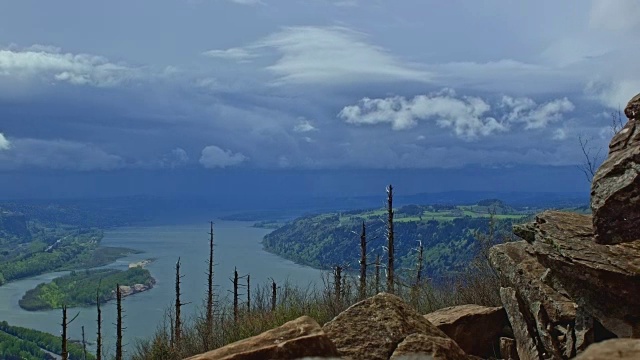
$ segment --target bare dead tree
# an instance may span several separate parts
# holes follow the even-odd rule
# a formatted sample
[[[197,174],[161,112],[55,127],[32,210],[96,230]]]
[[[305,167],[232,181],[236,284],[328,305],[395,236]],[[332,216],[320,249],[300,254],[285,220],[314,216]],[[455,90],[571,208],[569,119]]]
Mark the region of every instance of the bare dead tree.
[[[388,218],[387,225],[388,256],[387,275],[387,292],[393,294],[394,292],[394,231],[393,214],[394,216],[393,207],[393,188],[391,184],[387,188],[387,214]]]
[[[621,110],[619,106],[618,111],[615,111],[611,112],[611,127],[612,135],[614,135],[618,133],[625,125],[626,121],[625,121]]]
[[[115,360],[123,360],[123,329],[124,331],[123,322],[122,297],[121,289],[118,283],[116,286],[116,304],[117,310],[116,333],[116,349]]]
[[[174,338],[174,348],[179,350],[181,343],[182,328],[181,315],[181,310],[182,306],[187,305],[187,303],[182,303],[180,299],[181,293],[180,286],[181,282],[180,279],[185,276],[180,274],[180,257],[179,257],[175,267],[176,271],[175,286],[175,309]]]
[[[82,333],[82,338],[83,356],[83,360],[86,360],[87,358],[87,352],[85,336],[84,326],[81,327]]]
[[[423,246],[422,241],[419,241],[418,252],[418,256],[416,270],[416,280],[415,287],[419,286],[422,280],[423,264]]]
[[[102,318],[100,303],[100,298],[99,294],[100,282],[96,291],[96,296],[97,318],[97,329],[96,352],[96,360],[102,360],[102,336],[101,332]]]
[[[334,269],[334,280],[335,298],[338,303],[341,301],[341,297],[342,291],[341,293],[342,277],[342,267],[337,265]]]
[[[251,310],[251,306],[250,287],[250,274],[247,274],[247,311],[249,314]]]
[[[581,134],[578,138],[580,145],[581,150],[584,158],[584,163],[578,166],[585,176],[588,182],[591,183],[601,161],[601,155],[602,148],[597,149],[589,143],[594,139],[586,139]]]
[[[360,271],[359,294],[359,298],[363,300],[366,296],[366,278],[367,258],[366,249],[367,245],[366,236],[366,226],[364,220],[362,223],[362,230],[360,238],[360,247],[361,251],[360,266]]]
[[[238,305],[239,301],[238,300],[239,294],[238,290],[239,286],[239,278],[237,270],[237,268],[234,268],[234,276],[232,281],[233,283],[233,304],[234,318],[234,322],[237,322],[238,318],[238,311],[239,313]]]
[[[68,346],[67,331],[69,323],[70,325],[79,315],[79,311],[71,320],[67,320],[67,308],[66,304],[62,304],[62,322],[61,327],[62,325],[61,344],[61,356],[62,360],[68,360],[69,356],[68,349],[67,351]]]
[[[271,311],[274,312],[276,308],[277,302],[277,288],[275,280],[272,279],[272,288],[271,307]]]
[[[207,299],[206,312],[206,320],[207,332],[211,332],[213,327],[213,302],[214,298],[213,283],[213,259],[214,237],[214,232],[213,223],[211,220],[210,225],[210,234],[209,248],[208,271],[207,275],[208,279]]]

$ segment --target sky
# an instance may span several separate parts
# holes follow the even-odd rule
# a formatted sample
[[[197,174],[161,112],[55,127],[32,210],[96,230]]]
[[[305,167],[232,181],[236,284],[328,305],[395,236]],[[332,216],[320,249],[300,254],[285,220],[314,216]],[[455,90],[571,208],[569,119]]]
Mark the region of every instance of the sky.
[[[341,182],[358,195],[361,181],[376,183],[394,180],[407,183],[406,192],[471,189],[492,190],[498,189],[584,191],[589,187],[577,166],[585,161],[577,139],[588,139],[593,154],[604,154],[610,137],[611,115],[640,90],[640,38],[640,2],[633,0],[504,1],[356,0],[115,0],[106,2],[21,0],[0,1],[0,197],[79,196],[149,193],[168,194],[195,193],[213,185],[252,188],[257,195],[264,180],[276,185],[268,188],[277,193],[297,186],[300,192],[331,194]],[[364,180],[356,174],[373,174]]]

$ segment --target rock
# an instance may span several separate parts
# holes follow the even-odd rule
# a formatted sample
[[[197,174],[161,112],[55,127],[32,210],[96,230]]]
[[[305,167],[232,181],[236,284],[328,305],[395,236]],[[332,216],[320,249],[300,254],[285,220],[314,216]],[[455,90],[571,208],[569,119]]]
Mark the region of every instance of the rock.
[[[454,306],[438,310],[424,316],[429,321],[451,338],[467,353],[486,358],[497,355],[499,343],[499,338],[504,328],[509,325],[505,310],[501,307],[488,307],[470,304],[468,305]]]
[[[635,360],[640,359],[640,339],[611,339],[590,346],[581,354],[576,357],[575,360],[607,360],[618,359]]]
[[[549,282],[559,284],[565,292],[591,315],[609,332],[619,337],[640,337],[640,272],[640,240],[610,245],[598,244],[593,240],[591,216],[564,212],[547,211],[538,215],[531,229],[535,238],[528,250],[544,266],[551,269]],[[596,342],[610,336],[605,333],[595,333]]]
[[[187,360],[232,360],[265,359],[295,359],[307,357],[324,358],[338,357],[339,355],[335,346],[324,333],[316,321],[306,315],[295,320],[288,322],[281,326],[263,333],[259,335],[236,342],[215,350],[188,358]]]
[[[500,343],[500,355],[502,359],[507,360],[519,360],[516,346],[516,342],[514,339],[503,337],[501,337],[499,341]]]
[[[565,295],[563,289],[557,290],[558,286],[551,281],[550,270],[542,265],[534,256],[529,253],[534,248],[523,241],[502,244],[493,247],[490,252],[490,263],[499,276],[502,286],[509,289],[513,289],[513,300],[508,293],[509,308],[507,312],[513,328],[516,339],[522,347],[519,352],[529,351],[532,345],[523,343],[525,337],[530,338],[536,349],[536,353],[549,354],[557,358],[569,358],[576,354],[574,327],[576,318],[577,304]],[[536,358],[534,353],[529,353],[532,358]],[[508,305],[503,300],[506,309]]]
[[[501,300],[504,306],[513,330],[516,343],[516,350],[518,355],[521,360],[537,360],[542,359],[543,350],[539,348],[539,340],[537,336],[530,327],[523,314],[527,312],[521,308],[515,290],[509,287],[501,287],[500,292]]]
[[[593,217],[593,226],[596,236],[596,242],[603,244],[614,244],[638,240],[640,239],[640,192],[640,93],[630,101],[625,109],[625,114],[629,117],[629,121],[613,138],[610,143],[608,156],[597,171],[593,179],[591,190],[591,206]]]
[[[388,359],[398,345],[408,336],[412,334],[419,334],[436,337],[447,338],[446,334],[432,324],[419,314],[410,306],[398,297],[387,293],[381,293],[354,304],[324,325],[323,330],[336,345],[341,356],[351,359]]]
[[[470,360],[469,356],[459,347],[453,339],[431,336],[423,334],[411,334],[402,341],[395,350],[389,359],[392,360],[428,359],[433,360]]]

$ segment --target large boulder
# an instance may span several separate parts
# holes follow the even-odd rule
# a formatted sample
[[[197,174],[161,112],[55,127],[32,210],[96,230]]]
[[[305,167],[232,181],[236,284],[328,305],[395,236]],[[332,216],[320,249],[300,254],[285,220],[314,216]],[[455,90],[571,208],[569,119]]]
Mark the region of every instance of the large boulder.
[[[500,307],[488,307],[472,304],[444,308],[425,315],[425,318],[441,330],[456,342],[466,353],[485,358],[499,354],[499,339],[504,330],[509,324],[504,308]]]
[[[256,336],[239,341],[209,352],[191,357],[185,360],[231,360],[278,359],[282,360],[297,359],[306,357],[323,358],[335,358],[339,355],[335,346],[324,333],[318,323],[308,316],[304,316],[280,326]]]
[[[420,334],[434,337],[447,338],[446,334],[428,321],[411,307],[398,297],[387,293],[381,293],[354,304],[323,326],[323,330],[336,345],[341,356],[350,359],[375,360],[385,360],[389,358],[400,343],[412,334]]]
[[[490,252],[490,262],[500,279],[500,283],[504,287],[501,291],[501,298],[511,324],[515,337],[518,342],[518,353],[522,359],[535,359],[549,355],[555,358],[569,358],[588,344],[575,341],[576,336],[580,337],[579,329],[575,328],[577,313],[577,304],[570,299],[561,287],[550,282],[549,269],[544,266],[530,253],[533,247],[524,241],[517,241],[494,246]]]
[[[629,119],[627,123],[613,138],[610,143],[608,156],[594,176],[591,188],[591,205],[593,216],[593,225],[596,236],[596,242],[603,244],[613,244],[632,241],[640,239],[640,180],[640,93],[630,101],[625,109],[625,113]]]
[[[640,339],[612,339],[591,345],[587,349],[587,350],[575,358],[575,360],[613,360],[617,359],[624,360],[635,360],[640,359]]]
[[[608,331],[618,337],[640,337],[640,272],[640,240],[610,245],[599,244],[594,241],[591,216],[564,212],[546,211],[537,216],[535,222],[522,231],[528,232],[525,238],[534,239],[529,250],[541,264],[550,269],[548,283],[557,284],[581,307],[604,327],[603,332],[595,335],[596,340],[609,336]]]
[[[411,334],[404,339],[397,347],[389,359],[392,360],[416,360],[420,359],[441,360],[470,360],[470,357],[452,339],[435,336],[430,336],[423,334]]]

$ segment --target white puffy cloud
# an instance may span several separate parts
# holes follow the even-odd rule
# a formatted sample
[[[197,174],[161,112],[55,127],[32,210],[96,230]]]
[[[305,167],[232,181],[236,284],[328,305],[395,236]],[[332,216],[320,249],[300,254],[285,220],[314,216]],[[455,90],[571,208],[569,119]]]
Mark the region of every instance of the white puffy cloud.
[[[10,149],[0,152],[0,169],[9,170],[24,168],[33,168],[86,171],[99,170],[111,170],[124,167],[125,163],[121,157],[107,152],[91,144],[82,143],[73,141],[61,140],[23,139],[13,139]]]
[[[202,151],[201,156],[199,160],[200,164],[206,168],[223,168],[238,165],[249,159],[243,154],[241,153],[234,153],[229,150],[225,150],[219,147],[214,145],[206,146]]]
[[[525,123],[524,129],[538,129],[546,127],[550,123],[562,119],[563,113],[574,110],[574,105],[566,98],[554,100],[540,105],[528,98],[515,98],[504,96],[498,107],[508,111],[501,115],[489,113],[492,109],[488,102],[478,97],[467,96],[459,97],[451,90],[446,89],[440,92],[424,95],[418,95],[410,99],[399,96],[375,99],[364,98],[356,105],[345,106],[337,116],[348,123],[370,125],[384,123],[390,123],[393,130],[404,130],[415,127],[419,120],[433,120],[439,127],[453,129],[456,136],[468,140],[510,130],[510,125],[517,123]]]
[[[508,121],[512,123],[525,123],[525,129],[536,129],[545,128],[549,123],[558,121],[562,119],[564,113],[573,111],[576,107],[566,98],[558,99],[539,105],[530,98],[514,98],[507,96],[503,96],[501,106],[510,112],[503,117]]]
[[[468,97],[456,98],[452,90],[428,95],[419,95],[409,100],[400,96],[378,99],[363,98],[358,104],[344,107],[337,116],[351,124],[369,124],[390,123],[394,130],[404,130],[416,126],[419,120],[433,119],[439,127],[453,129],[456,135],[462,138],[471,139],[507,130],[506,126],[492,117],[484,115],[490,110],[490,105],[478,97]]]
[[[176,168],[185,165],[189,162],[189,157],[187,153],[184,149],[178,147],[174,149],[167,155],[163,157],[161,162],[161,166],[167,168]]]
[[[308,120],[304,119],[300,119],[300,121],[294,126],[293,131],[301,133],[315,131],[318,129]]]
[[[0,150],[6,150],[10,148],[11,144],[8,139],[7,140],[3,133],[0,133]]]
[[[567,137],[567,133],[565,129],[563,129],[559,128],[554,130],[552,137],[553,140],[565,140]]]
[[[113,86],[135,76],[135,71],[127,66],[110,62],[104,57],[87,54],[62,53],[59,49],[45,46],[33,46],[26,49],[19,50],[11,49],[0,49],[0,77],[9,77],[19,79],[41,78],[47,80],[66,82],[76,85]]]
[[[395,57],[382,48],[368,43],[364,35],[344,27],[321,27],[305,26],[301,27],[287,27],[259,41],[247,49],[254,51],[267,48],[276,52],[281,56],[272,64],[265,68],[277,76],[280,83],[294,83],[298,84],[313,83],[347,83],[360,80],[400,80],[427,81],[431,78],[427,72],[405,63]]]

